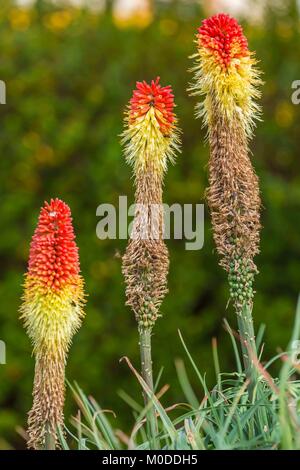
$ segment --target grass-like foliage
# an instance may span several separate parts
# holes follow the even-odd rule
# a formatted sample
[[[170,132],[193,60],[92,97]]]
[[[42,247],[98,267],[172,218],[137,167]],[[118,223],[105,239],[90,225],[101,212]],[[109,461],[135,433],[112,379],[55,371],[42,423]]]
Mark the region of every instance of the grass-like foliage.
[[[205,376],[197,367],[180,332],[180,338],[188,360],[191,364],[199,384],[199,388],[193,389],[188,378],[184,362],[180,360],[176,362],[178,377],[185,398],[183,403],[164,408],[159,399],[165,391],[165,387],[159,388],[160,376],[157,381],[154,394],[127,358],[124,359],[149,399],[148,405],[154,408],[157,416],[158,430],[154,435],[146,420],[149,409],[139,404],[124,392],[120,395],[132,409],[134,420],[131,433],[127,434],[113,427],[114,415],[112,411],[102,409],[92,397],[87,397],[77,384],[70,386],[79,409],[77,416],[71,418],[71,427],[59,432],[61,446],[64,451],[74,447],[80,450],[98,449],[103,450],[116,450],[125,449],[146,450],[150,449],[203,450],[220,449],[224,450],[241,449],[265,449],[269,450],[284,449],[300,449],[300,412],[299,408],[300,382],[297,378],[297,352],[295,348],[300,332],[300,300],[297,309],[293,333],[286,352],[281,352],[267,362],[262,361],[263,344],[262,340],[264,328],[259,329],[256,341],[260,359],[255,363],[257,378],[253,387],[249,389],[249,381],[243,372],[235,333],[225,321],[225,326],[231,339],[236,360],[236,371],[231,373],[221,372],[216,341],[213,342],[213,359],[217,382],[210,391],[206,385]],[[279,377],[274,379],[269,372],[269,368],[276,361],[282,361]]]

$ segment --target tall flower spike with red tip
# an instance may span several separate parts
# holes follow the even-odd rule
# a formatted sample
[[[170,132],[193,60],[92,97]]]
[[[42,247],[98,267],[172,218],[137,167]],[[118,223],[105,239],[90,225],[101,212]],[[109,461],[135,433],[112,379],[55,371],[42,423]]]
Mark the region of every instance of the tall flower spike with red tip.
[[[136,185],[135,200],[136,206],[131,237],[122,260],[122,269],[125,279],[127,305],[131,307],[138,323],[142,369],[142,375],[149,388],[153,391],[152,365],[151,358],[151,335],[152,329],[159,315],[159,309],[167,290],[167,279],[169,264],[168,251],[163,239],[163,208],[162,199],[163,177],[166,170],[168,160],[173,160],[176,150],[179,150],[179,141],[174,110],[174,97],[170,86],[162,87],[158,78],[149,84],[145,82],[138,82],[129,105],[125,121],[126,128],[122,138],[125,145],[125,154],[129,163],[133,165]],[[155,433],[156,423],[155,409],[150,406],[150,423],[153,433]],[[146,405],[150,401],[145,394]]]
[[[40,213],[38,224],[31,243],[28,270],[25,276],[23,303],[21,309],[21,317],[32,341],[36,361],[33,397],[33,405],[28,417],[28,447],[37,448],[55,448],[57,441],[57,427],[63,424],[63,411],[65,387],[65,366],[67,354],[72,337],[80,326],[84,314],[83,309],[84,299],[83,280],[80,274],[79,257],[74,234],[70,209],[63,201],[57,199],[45,204]]]
[[[125,153],[128,162],[133,164],[137,173],[151,163],[155,171],[159,173],[164,172],[167,168],[167,163],[168,159],[173,161],[175,154],[178,149],[179,141],[178,131],[176,125],[177,121],[174,111],[174,96],[170,86],[162,87],[159,82],[160,78],[158,77],[149,84],[145,81],[137,83],[128,107],[126,114],[125,122],[126,128],[123,134],[123,142],[125,144]]]
[[[247,41],[241,27],[234,18],[224,14],[219,14],[203,21],[197,35],[197,49],[194,85],[190,88],[193,94],[202,96],[201,102],[197,107],[197,114],[203,117],[208,129],[210,148],[208,201],[210,208],[215,242],[221,259],[220,264],[228,272],[230,295],[237,314],[246,373],[252,378],[255,368],[250,356],[256,355],[256,350],[252,317],[253,289],[254,276],[257,271],[254,259],[259,250],[260,226],[260,200],[258,180],[249,157],[248,140],[252,132],[255,118],[259,116],[259,107],[255,101],[260,94],[256,87],[261,83],[258,71],[255,66],[254,54],[249,51]]]

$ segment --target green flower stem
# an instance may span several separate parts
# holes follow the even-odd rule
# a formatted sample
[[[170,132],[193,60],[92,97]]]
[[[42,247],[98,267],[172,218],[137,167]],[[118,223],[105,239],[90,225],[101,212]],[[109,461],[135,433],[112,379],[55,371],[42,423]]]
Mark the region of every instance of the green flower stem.
[[[44,450],[55,450],[56,446],[55,445],[55,440],[53,435],[50,430],[49,424],[47,422],[46,424],[46,428],[45,441],[45,445]]]
[[[143,378],[150,390],[154,393],[153,378],[152,366],[151,349],[151,328],[147,328],[139,327],[139,340],[141,363],[141,369]],[[145,404],[149,409],[147,414],[149,426],[153,440],[157,433],[157,420],[155,410],[155,408],[151,399],[145,391],[143,392]]]
[[[250,380],[249,391],[251,397],[257,378],[257,371],[255,361],[257,358],[257,351],[255,339],[254,328],[252,314],[252,309],[248,304],[244,304],[242,308],[237,314],[239,332],[244,364],[246,376]]]

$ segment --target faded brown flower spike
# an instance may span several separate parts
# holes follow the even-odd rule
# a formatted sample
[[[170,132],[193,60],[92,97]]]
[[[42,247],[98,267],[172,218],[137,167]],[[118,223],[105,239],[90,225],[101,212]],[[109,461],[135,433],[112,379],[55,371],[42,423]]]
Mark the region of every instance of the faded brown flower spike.
[[[249,52],[247,41],[240,26],[235,19],[220,13],[203,21],[197,35],[198,50],[196,55],[195,80],[191,90],[193,94],[202,96],[203,100],[197,107],[197,115],[203,117],[208,130],[210,148],[208,201],[211,213],[214,238],[221,264],[229,274],[230,296],[236,309],[246,368],[252,367],[252,362],[249,356],[249,347],[255,352],[255,346],[252,317],[253,287],[254,274],[258,271],[253,258],[259,251],[260,225],[260,209],[261,205],[258,180],[249,157],[248,140],[252,133],[255,118],[259,118],[259,108],[254,99],[260,96],[257,87],[261,82],[253,53]]]

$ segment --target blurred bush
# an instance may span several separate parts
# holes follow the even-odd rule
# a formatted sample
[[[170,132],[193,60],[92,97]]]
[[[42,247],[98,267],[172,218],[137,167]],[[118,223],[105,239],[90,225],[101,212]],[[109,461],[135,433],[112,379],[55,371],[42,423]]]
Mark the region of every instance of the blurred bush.
[[[125,22],[109,11],[96,12],[92,10],[54,6],[40,0],[31,9],[23,9],[6,0],[2,0],[0,19],[1,52],[0,77],[7,84],[7,104],[0,106],[0,216],[1,220],[0,245],[1,268],[0,289],[0,337],[7,343],[7,364],[0,367],[0,448],[25,446],[15,429],[26,424],[26,413],[30,407],[34,363],[31,357],[31,346],[18,318],[18,310],[30,241],[41,205],[46,198],[61,197],[71,206],[80,249],[82,270],[89,296],[84,325],[74,340],[67,369],[68,379],[75,380],[105,407],[115,409],[118,425],[127,431],[131,427],[130,411],[117,395],[119,388],[136,397],[140,392],[132,375],[119,358],[126,354],[138,366],[136,325],[132,314],[124,305],[124,288],[117,251],[123,252],[126,242],[117,240],[99,241],[96,236],[96,208],[101,202],[117,204],[119,195],[127,195],[133,203],[133,190],[130,170],[123,160],[118,137],[122,130],[122,115],[136,81],[161,76],[162,84],[173,84],[180,123],[183,133],[183,151],[175,166],[170,168],[165,183],[165,202],[202,203],[204,196],[208,150],[200,121],[193,119],[195,99],[188,97],[186,89],[191,76],[186,72],[192,65],[188,58],[194,51],[193,36],[205,12],[191,2],[156,2],[146,18]],[[299,286],[300,167],[299,162],[300,107],[291,103],[291,82],[300,78],[299,63],[300,50],[299,17],[295,1],[288,0],[275,8],[270,4],[260,22],[244,24],[251,50],[256,50],[265,79],[262,101],[264,114],[251,147],[254,165],[259,173],[264,207],[262,240],[254,315],[256,324],[267,323],[266,355],[275,352],[277,347],[285,347],[290,333]],[[200,368],[207,371],[208,381],[212,382],[211,337],[218,337],[224,369],[233,367],[230,344],[221,324],[225,315],[235,327],[235,319],[230,307],[226,310],[228,292],[224,273],[218,266],[213,246],[208,212],[206,211],[205,244],[201,251],[185,251],[184,241],[169,241],[171,264],[169,282],[170,292],[163,305],[163,318],[159,320],[153,338],[155,372],[164,367],[162,382],[171,384],[171,388],[163,400],[172,403],[183,399],[175,375],[174,358],[184,355],[176,330],[180,328]],[[73,410],[68,396],[66,416]]]

